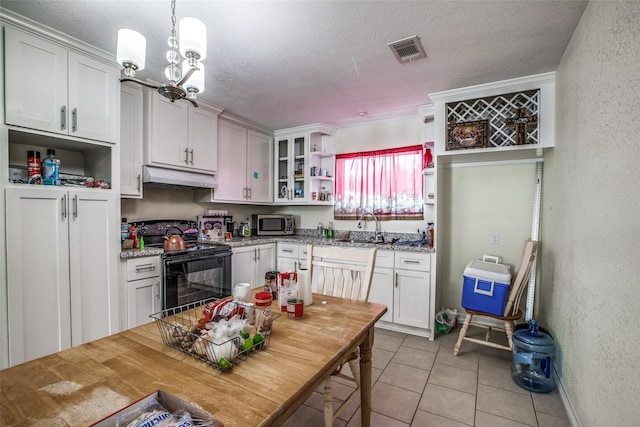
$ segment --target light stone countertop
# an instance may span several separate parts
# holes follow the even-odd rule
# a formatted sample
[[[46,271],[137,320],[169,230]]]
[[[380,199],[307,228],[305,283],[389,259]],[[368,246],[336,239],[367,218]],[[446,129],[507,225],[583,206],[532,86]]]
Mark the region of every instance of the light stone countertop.
[[[426,247],[405,246],[387,243],[381,244],[377,244],[360,241],[353,242],[333,239],[325,239],[317,237],[302,235],[294,235],[290,236],[256,237],[245,238],[241,237],[235,237],[230,241],[222,242],[232,247],[239,247],[275,243],[309,244],[326,246],[331,245],[346,247],[368,248],[375,247],[381,250],[390,250],[408,252],[435,253],[434,249]],[[145,248],[144,250],[136,249],[122,249],[120,255],[120,259],[127,259],[152,256],[162,255],[164,252],[162,248]]]

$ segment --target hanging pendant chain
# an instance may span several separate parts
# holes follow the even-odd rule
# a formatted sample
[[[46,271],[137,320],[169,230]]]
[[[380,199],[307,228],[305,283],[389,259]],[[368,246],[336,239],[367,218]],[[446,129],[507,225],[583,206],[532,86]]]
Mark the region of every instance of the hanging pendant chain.
[[[172,28],[171,35],[172,37],[176,37],[176,29],[175,31],[176,21],[175,6],[176,0],[172,0],[171,2],[172,14],[171,20],[172,22]]]

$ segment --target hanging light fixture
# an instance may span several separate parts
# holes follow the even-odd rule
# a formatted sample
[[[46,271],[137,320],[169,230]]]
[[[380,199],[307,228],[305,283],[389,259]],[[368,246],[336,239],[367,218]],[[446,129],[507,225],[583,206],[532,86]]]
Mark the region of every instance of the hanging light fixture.
[[[123,66],[120,82],[132,81],[157,90],[161,94],[173,102],[180,99],[187,99],[197,107],[196,99],[198,94],[204,92],[204,66],[201,61],[206,58],[206,27],[202,21],[192,17],[181,18],[179,25],[179,34],[176,33],[175,0],[171,0],[172,14],[171,18],[172,26],[171,33],[167,41],[169,48],[166,54],[166,58],[169,64],[165,69],[166,84],[155,85],[135,78],[135,72],[145,68],[146,38],[135,30],[127,29],[118,30],[117,49],[116,60]],[[181,55],[184,59],[180,67]]]

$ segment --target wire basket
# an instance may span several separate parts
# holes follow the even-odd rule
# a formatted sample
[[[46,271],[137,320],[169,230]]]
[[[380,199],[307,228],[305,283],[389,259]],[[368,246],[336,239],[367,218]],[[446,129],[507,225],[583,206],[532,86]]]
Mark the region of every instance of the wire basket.
[[[268,348],[274,320],[281,316],[270,309],[257,308],[252,304],[226,299],[220,300],[208,299],[168,309],[151,315],[158,327],[164,345],[189,355],[223,372],[230,370],[233,366],[263,350]]]

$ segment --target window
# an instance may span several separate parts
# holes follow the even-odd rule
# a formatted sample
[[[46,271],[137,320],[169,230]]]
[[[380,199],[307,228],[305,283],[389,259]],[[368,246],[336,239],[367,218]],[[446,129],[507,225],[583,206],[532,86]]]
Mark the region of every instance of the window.
[[[337,155],[335,177],[336,182],[335,195],[334,218],[341,220],[356,220],[365,212],[373,212],[379,220],[423,220],[422,161],[422,145],[408,147]]]

